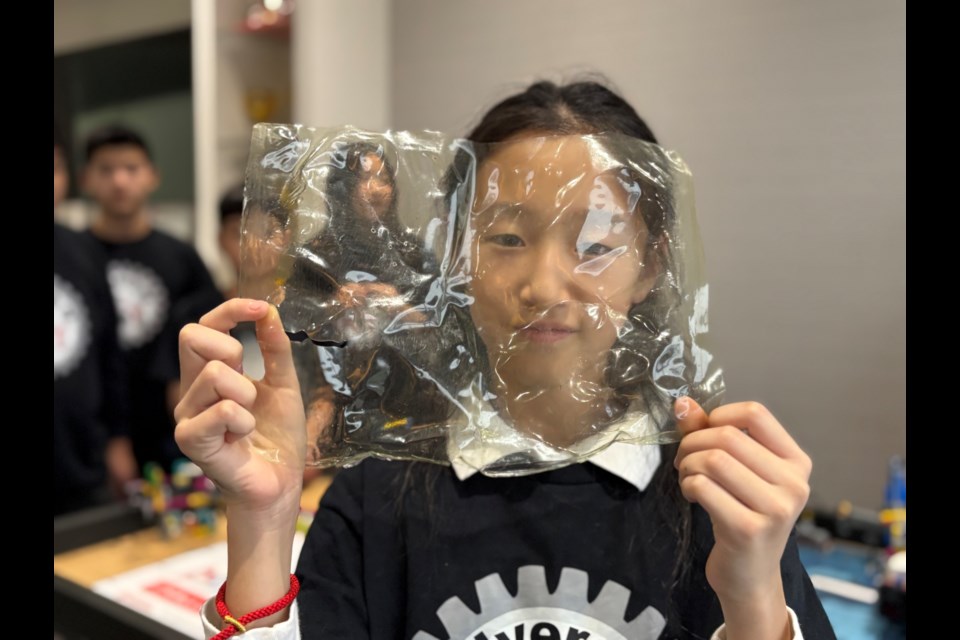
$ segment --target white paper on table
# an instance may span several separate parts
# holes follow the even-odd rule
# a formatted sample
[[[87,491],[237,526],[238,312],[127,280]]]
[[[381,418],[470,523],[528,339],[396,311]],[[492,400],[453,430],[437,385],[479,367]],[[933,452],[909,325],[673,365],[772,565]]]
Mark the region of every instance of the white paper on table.
[[[191,551],[93,583],[92,591],[176,630],[184,635],[202,640],[204,636],[199,615],[200,608],[205,601],[214,596],[226,578],[227,564],[227,542],[222,542]],[[296,566],[304,540],[303,533],[297,532],[293,543],[292,566]]]

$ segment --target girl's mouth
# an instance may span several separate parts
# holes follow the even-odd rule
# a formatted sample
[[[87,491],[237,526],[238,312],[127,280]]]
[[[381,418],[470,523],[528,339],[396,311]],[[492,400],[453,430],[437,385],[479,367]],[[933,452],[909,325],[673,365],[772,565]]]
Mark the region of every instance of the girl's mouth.
[[[536,322],[519,329],[519,335],[529,342],[540,344],[551,344],[556,343],[572,336],[576,331],[571,328],[558,323]]]

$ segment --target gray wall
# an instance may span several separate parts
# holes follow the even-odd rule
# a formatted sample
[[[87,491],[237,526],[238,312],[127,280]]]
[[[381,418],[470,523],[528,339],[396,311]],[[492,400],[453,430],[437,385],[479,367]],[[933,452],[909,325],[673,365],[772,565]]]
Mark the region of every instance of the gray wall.
[[[720,3],[618,0],[584,3],[544,0],[464,2],[401,0],[393,6],[393,127],[403,129],[429,128],[463,133],[494,102],[536,78],[564,79],[586,70],[601,70],[640,111],[666,146],[679,150],[694,171],[711,290],[713,346],[727,373],[728,400],[758,399],[769,405],[815,460],[812,504],[828,507],[844,497],[867,506],[880,505],[888,456],[905,452],[905,204],[906,12],[903,0],[785,3],[740,0]]]

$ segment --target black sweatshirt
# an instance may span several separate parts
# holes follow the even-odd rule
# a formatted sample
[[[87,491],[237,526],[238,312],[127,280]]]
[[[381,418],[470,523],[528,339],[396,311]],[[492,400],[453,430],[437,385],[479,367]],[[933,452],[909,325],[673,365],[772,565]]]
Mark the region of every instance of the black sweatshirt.
[[[369,460],[341,472],[325,495],[301,553],[297,572],[302,584],[297,607],[303,638],[468,638],[472,640],[709,638],[723,622],[719,601],[704,579],[705,562],[714,541],[707,512],[694,505],[689,577],[669,594],[677,555],[677,537],[665,514],[668,506],[653,484],[641,488],[590,462],[518,478],[490,478],[477,474],[460,481],[450,468]],[[804,638],[820,640],[836,638],[800,560],[794,535],[790,537],[781,565],[787,603],[796,615]]]

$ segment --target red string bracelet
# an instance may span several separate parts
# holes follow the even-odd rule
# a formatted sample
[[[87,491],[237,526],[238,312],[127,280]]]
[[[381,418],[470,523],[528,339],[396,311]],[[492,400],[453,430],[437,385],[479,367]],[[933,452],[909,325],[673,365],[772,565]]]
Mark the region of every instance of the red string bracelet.
[[[295,575],[291,573],[290,580],[290,589],[284,596],[274,603],[237,618],[233,617],[230,613],[225,602],[226,582],[220,587],[216,597],[216,608],[219,615],[227,626],[215,636],[212,640],[225,640],[237,633],[246,633],[246,625],[256,620],[266,617],[283,610],[291,604],[298,594],[300,587],[299,581]]]

